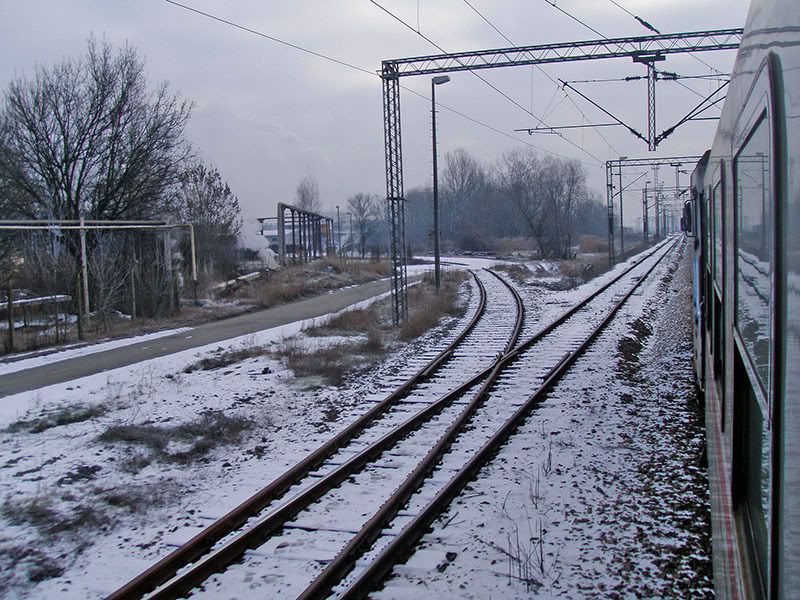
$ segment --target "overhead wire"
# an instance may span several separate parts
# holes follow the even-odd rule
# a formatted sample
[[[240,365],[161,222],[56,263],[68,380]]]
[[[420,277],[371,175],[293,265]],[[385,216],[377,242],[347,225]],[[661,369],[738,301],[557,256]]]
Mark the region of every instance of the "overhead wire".
[[[616,2],[615,0],[608,0],[613,4],[619,8],[632,17],[649,30],[659,35],[661,32],[648,22],[642,18],[636,15]]]
[[[655,32],[655,33],[660,34],[660,31],[658,30],[648,22],[631,12],[627,9],[614,0],[608,0],[613,4],[635,19],[641,24],[648,29]],[[713,71],[721,74],[722,72],[716,69],[704,61],[699,57],[693,54],[691,56],[704,65]]]
[[[270,35],[218,16],[195,8],[174,0],[163,0],[167,3],[207,18],[245,32],[277,43],[313,56],[359,72],[380,79],[380,75],[375,72],[325,54]],[[444,104],[438,103],[440,107],[454,114],[486,129],[522,144],[552,154],[561,158],[569,158],[554,152],[545,150],[535,145],[518,138]],[[430,102],[430,98],[406,86],[401,86],[404,90]]]
[[[579,19],[562,8],[556,5],[555,0],[543,0],[547,3],[578,23],[605,39],[609,39],[606,36],[590,26],[586,23]]]
[[[543,120],[510,96],[475,71],[468,71],[474,76],[508,100],[513,104],[537,120],[540,125],[544,126],[548,125]],[[444,54],[449,54],[444,48],[420,32],[416,31],[412,26],[395,14],[383,6],[375,0],[369,1],[397,21],[432,45]],[[593,154],[567,138],[560,136],[565,141],[598,162],[602,164],[602,160]],[[550,151],[543,150],[545,153]],[[460,60],[458,62],[462,64]]]
[[[331,62],[365,73],[372,75],[377,75],[376,73],[344,61],[281,39],[250,28],[207,12],[195,8],[179,2],[175,0],[163,0],[170,4],[213,20],[246,32],[272,41],[300,51]]]
[[[561,12],[579,23],[591,31],[595,33],[604,39],[609,39],[609,38],[562,8],[557,6],[554,0],[544,0],[544,2],[552,6]],[[677,84],[697,96],[703,98],[703,94],[686,85],[679,81],[676,81]],[[703,64],[711,69],[721,73],[721,71],[715,69],[710,65],[692,53],[691,56],[698,60]],[[619,6],[615,1],[615,5]]]
[[[593,123],[586,115],[580,107],[570,95],[566,93],[556,80],[539,65],[533,65],[556,86],[556,91],[548,104],[543,118],[545,119],[562,103],[564,98],[569,99],[573,106],[590,125]],[[512,46],[516,46],[516,44],[498,28],[468,0],[463,0],[469,7],[508,43]],[[556,93],[560,90],[565,93],[562,98],[550,112],[548,112]],[[598,135],[614,153],[618,153],[612,144],[605,138],[600,131],[595,129]]]

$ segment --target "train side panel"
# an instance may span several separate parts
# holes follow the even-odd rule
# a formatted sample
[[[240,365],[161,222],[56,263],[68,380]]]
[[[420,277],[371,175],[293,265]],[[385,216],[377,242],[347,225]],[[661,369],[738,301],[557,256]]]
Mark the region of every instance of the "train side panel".
[[[757,598],[786,599],[800,596],[800,471],[800,171],[800,3],[775,0],[753,0],[720,123],[707,164],[699,165],[692,182],[700,221],[696,310],[700,311],[696,345],[701,348],[706,407],[714,537],[715,585],[720,598]]]

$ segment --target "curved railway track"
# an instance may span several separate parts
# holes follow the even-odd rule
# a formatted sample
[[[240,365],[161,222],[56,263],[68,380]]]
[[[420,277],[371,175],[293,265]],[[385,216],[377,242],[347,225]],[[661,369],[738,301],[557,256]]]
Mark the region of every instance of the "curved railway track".
[[[525,315],[519,295],[496,274],[475,276],[481,291],[481,303],[469,327],[427,366],[348,428],[259,493],[109,597],[115,600],[141,597],[159,586],[148,598],[181,598],[200,585],[213,594],[218,588],[240,587],[243,583],[227,581],[255,571],[275,580],[274,593],[284,597],[323,598],[333,591],[344,597],[362,597],[416,541],[426,526],[460,490],[583,349],[668,251],[661,247],[633,265],[514,350]],[[313,556],[292,555],[294,563],[280,558],[283,549],[299,549],[313,546]],[[302,572],[306,582],[288,581],[277,573]],[[520,402],[518,389],[539,389],[527,402]],[[243,562],[242,568],[222,572],[235,561]]]
[[[430,397],[434,391],[454,387],[463,377],[467,369],[480,370],[480,363],[490,364],[496,355],[505,353],[516,343],[524,316],[522,302],[517,292],[496,274],[487,271],[482,276],[472,273],[479,290],[479,302],[471,321],[452,342],[385,398],[327,442],[248,499],[138,576],[108,596],[108,600],[126,600],[143,597],[149,592],[174,578],[180,569],[209,554],[221,540],[245,526],[251,519],[288,494],[293,487],[301,487],[300,482],[325,463],[336,464],[335,454],[347,454],[341,450],[351,443],[362,446],[374,445],[368,438],[385,438],[385,430],[397,429],[396,424],[408,420],[409,406],[417,406],[420,398]],[[178,589],[185,590],[192,589],[184,575],[180,585],[175,580],[152,597],[179,597]],[[403,430],[408,431],[423,421],[424,416],[406,424]],[[494,318],[487,319],[485,313],[490,302]],[[195,577],[192,581],[199,582],[208,577],[206,572],[202,577]],[[303,502],[297,499],[292,506],[300,506]],[[391,439],[384,439],[383,445],[391,443]],[[240,545],[247,550],[248,542]]]

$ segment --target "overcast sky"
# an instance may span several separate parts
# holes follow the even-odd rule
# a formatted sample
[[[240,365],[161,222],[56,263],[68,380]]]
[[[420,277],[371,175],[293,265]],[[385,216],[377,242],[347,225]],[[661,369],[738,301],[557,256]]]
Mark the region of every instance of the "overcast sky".
[[[187,133],[204,160],[216,166],[239,198],[245,217],[274,216],[277,202],[292,202],[299,177],[310,173],[317,179],[324,210],[332,210],[357,191],[385,195],[381,80],[204,17],[162,0],[1,0],[0,5],[0,82],[5,90],[13,77],[32,74],[36,64],[48,65],[85,52],[88,35],[106,36],[116,47],[128,40],[146,60],[149,82],[169,81],[172,89],[197,103]],[[608,118],[574,93],[568,95],[550,80],[610,79],[645,74],[645,68],[623,59],[553,65],[481,71],[483,76],[525,108],[516,106],[468,72],[451,74],[451,82],[437,88],[439,154],[463,148],[484,162],[495,163],[505,151],[533,144],[540,150],[583,161],[592,186],[605,195],[603,161],[623,156],[648,157],[647,146],[620,127],[570,130],[562,136],[514,133],[514,129],[537,126],[531,112],[551,126],[609,122]],[[438,53],[436,48],[368,0],[223,1],[187,0],[183,4],[376,73],[382,60]],[[509,46],[495,28],[517,45],[596,39],[598,35],[543,0],[377,0],[380,4],[449,52]],[[664,33],[742,27],[746,16],[748,0],[614,0]],[[429,99],[401,91],[405,188],[431,184],[430,77],[404,78],[402,84]],[[646,81],[573,84],[643,134],[647,132]],[[608,38],[651,33],[610,0],[557,0],[557,6]],[[716,84],[706,79],[691,79],[659,83],[657,89],[657,129],[658,133],[691,110]],[[655,156],[700,154],[711,145],[714,122],[686,124],[662,144]],[[728,74],[736,53],[730,51],[689,55],[673,55],[658,67],[684,75],[710,75],[711,67]],[[636,183],[625,206],[632,226],[642,209]],[[663,181],[674,186],[674,170],[665,170]],[[450,112],[447,107],[479,121],[483,126]]]

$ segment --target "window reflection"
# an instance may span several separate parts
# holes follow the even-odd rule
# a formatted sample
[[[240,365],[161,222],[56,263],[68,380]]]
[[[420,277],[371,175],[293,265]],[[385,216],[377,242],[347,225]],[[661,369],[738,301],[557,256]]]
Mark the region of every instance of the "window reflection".
[[[723,248],[723,219],[722,214],[723,199],[721,191],[721,182],[718,182],[714,189],[712,198],[714,214],[714,255],[715,259],[714,264],[714,277],[721,291],[723,288],[723,284],[722,267],[724,259]]]
[[[736,268],[736,324],[752,364],[760,380],[762,389],[766,389],[769,382],[769,359],[771,246],[769,234],[771,223],[769,144],[768,122],[764,116],[736,158],[736,189],[737,207],[736,230],[737,255]]]

